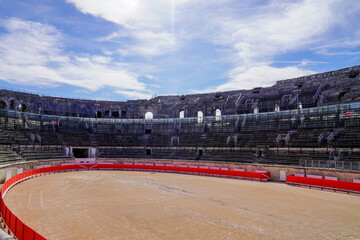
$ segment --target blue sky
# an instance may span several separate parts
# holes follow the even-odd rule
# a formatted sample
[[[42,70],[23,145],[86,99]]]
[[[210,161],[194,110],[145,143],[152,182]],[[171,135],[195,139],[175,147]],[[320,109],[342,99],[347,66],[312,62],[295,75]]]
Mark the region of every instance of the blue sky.
[[[42,95],[52,95],[76,98],[120,100],[150,98],[155,95],[172,95],[245,89],[261,86],[269,86],[279,80],[348,67],[360,64],[360,5],[358,0],[303,0],[299,1],[289,0],[242,0],[101,0],[0,0],[0,87],[9,89],[32,92]]]

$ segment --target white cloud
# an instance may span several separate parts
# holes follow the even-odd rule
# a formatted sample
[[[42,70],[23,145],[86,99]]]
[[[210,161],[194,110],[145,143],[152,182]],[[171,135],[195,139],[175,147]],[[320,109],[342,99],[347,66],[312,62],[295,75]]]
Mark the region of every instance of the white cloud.
[[[300,61],[274,61],[271,63],[280,63],[295,64],[299,64],[300,66],[304,66],[320,64],[327,64],[328,62],[319,61],[315,61],[304,59]]]
[[[60,34],[56,29],[50,26],[38,23],[21,21],[20,19],[11,19],[7,21],[1,21],[0,24],[10,32],[0,37],[0,49],[3,62],[5,59],[8,64],[24,65],[36,63],[41,65],[50,62],[63,62],[67,61],[67,58],[60,55],[58,50],[60,46]]]
[[[61,34],[54,27],[47,25],[13,18],[6,21],[1,22],[8,32],[0,37],[0,79],[16,84],[36,86],[58,86],[62,84],[67,84],[92,91],[96,91],[105,87],[111,87],[115,90],[128,91],[136,91],[140,93],[147,90],[145,84],[137,80],[137,75],[126,70],[121,63],[115,62],[109,57],[98,55],[89,55],[77,56],[67,55],[61,48]]]
[[[341,6],[344,2],[336,0],[322,0],[314,1],[310,0],[294,1],[280,1],[274,0],[268,5],[259,6],[255,11],[248,10],[250,13],[239,14],[237,9],[232,10],[228,9],[224,9],[216,11],[217,14],[220,12],[227,14],[222,15],[213,15],[209,12],[206,17],[212,26],[201,31],[194,31],[193,37],[200,38],[204,37],[217,46],[226,46],[233,50],[232,54],[227,57],[231,57],[235,67],[228,72],[229,81],[215,88],[216,91],[243,89],[251,88],[261,86],[268,86],[274,84],[276,80],[280,80],[289,78],[302,76],[314,72],[303,68],[316,61],[307,60],[303,60],[298,67],[293,63],[289,63],[291,66],[280,68],[270,66],[276,61],[276,57],[282,54],[294,51],[299,51],[316,46],[320,46],[329,41],[327,34],[332,28],[338,24],[339,19],[344,17],[347,13]],[[194,25],[196,26],[203,25],[206,20],[200,18]],[[347,45],[356,44],[354,40],[348,42]],[[225,54],[229,54],[228,50]]]
[[[242,4],[231,0],[215,1],[185,0],[181,1],[159,0],[138,0],[134,1],[120,0],[110,0],[101,2],[89,0],[66,0],[70,3],[73,3],[80,11],[100,17],[120,25],[122,30],[111,34],[101,40],[112,41],[125,37],[129,37],[133,40],[122,48],[118,49],[118,53],[125,55],[158,56],[177,50],[183,45],[195,39],[200,39],[218,46],[230,47],[234,52],[227,58],[231,58],[236,67],[229,71],[229,83],[220,86],[216,89],[221,89],[225,86],[231,86],[236,88],[245,88],[264,84],[268,85],[279,79],[292,76],[302,75],[310,71],[295,67],[277,68],[268,66],[278,55],[308,47],[318,43],[322,43],[325,38],[325,34],[346,14],[338,11],[339,7],[344,2],[337,0],[270,1],[269,5],[253,6],[247,2]],[[250,73],[254,76],[254,70],[266,71],[251,78],[252,82],[240,80]],[[235,4],[241,5],[237,8],[233,8]],[[309,61],[301,65],[306,66]],[[255,9],[246,9],[256,7]]]
[[[281,80],[286,79],[313,74],[316,73],[310,70],[306,70],[296,67],[291,67],[277,68],[265,65],[261,66],[258,66],[247,69],[237,68],[233,69],[229,74],[231,79],[230,81],[217,87],[216,87],[215,91],[224,91],[238,89],[250,89],[256,87],[264,87],[273,85],[277,80]]]
[[[153,56],[162,55],[166,53],[170,52],[174,50],[178,47],[176,40],[173,34],[166,32],[160,32],[156,33],[149,31],[139,31],[132,34],[134,41],[134,46],[128,46],[128,52],[135,55],[149,56]]]
[[[122,95],[124,95],[130,98],[141,99],[150,99],[152,96],[152,94],[142,93],[144,92],[133,91],[129,91],[117,90],[116,92]]]
[[[81,12],[105,19],[121,26],[121,28],[118,32],[114,32],[107,36],[97,39],[100,41],[121,42],[121,38],[128,37],[132,38],[132,42],[124,45],[125,49],[121,48],[117,52],[128,55],[156,56],[173,51],[178,49],[178,43],[172,29],[173,19],[176,8],[190,1],[191,0],[151,0],[134,0],[130,1],[126,0],[110,0],[101,2],[89,0],[67,0],[67,2],[75,5]]]
[[[261,5],[256,1],[216,0],[201,1],[197,0],[111,0],[103,1],[83,0],[65,0],[77,8],[80,12],[102,18],[118,25],[120,29],[96,40],[103,42],[110,42],[119,44],[116,50],[103,50],[109,57],[118,54],[124,56],[142,56],[146,59],[155,56],[159,57],[192,45],[196,40],[198,44],[210,45],[227,56],[220,56],[227,62],[231,62],[234,67],[228,71],[228,82],[213,89],[218,90],[231,90],[271,85],[277,80],[314,73],[304,68],[312,64],[325,62],[300,59],[298,63],[288,61],[288,67],[278,68],[270,65],[275,62],[277,57],[283,54],[309,50],[322,55],[356,55],[359,51],[331,51],[340,45],[346,47],[356,47],[360,45],[359,40],[360,32],[358,27],[354,25],[354,30],[350,28],[346,31],[354,31],[353,38],[343,38],[329,34],[336,26],[345,27],[349,22],[349,17],[358,13],[359,8],[356,1],[327,0],[273,0]],[[89,61],[85,67],[80,60],[75,66],[90,69],[98,69],[105,64],[109,64],[109,58],[96,59],[89,57],[85,57]],[[145,91],[144,86],[133,84],[138,88],[130,90],[119,90],[130,95],[140,90]],[[147,64],[148,72],[161,71],[161,67],[152,62],[153,68]],[[113,76],[111,68],[105,67],[110,80]],[[125,69],[136,69],[136,72],[143,71],[139,67],[131,66]],[[123,72],[132,79],[137,77],[127,72]],[[112,79],[111,86],[117,86]],[[132,65],[139,65],[138,61]]]
[[[172,14],[177,7],[192,1],[188,0],[134,0],[130,1],[126,0],[109,0],[100,2],[91,0],[65,0],[69,3],[72,3],[82,12],[106,19],[111,22],[113,22],[131,29],[146,29],[163,30],[163,26],[166,24],[170,25]]]
[[[232,15],[223,19],[223,21],[217,24],[222,33],[212,39],[216,44],[224,44],[232,46],[236,52],[239,64],[244,64],[253,65],[259,61],[264,62],[273,59],[274,56],[293,50],[297,50],[314,43],[319,42],[322,38],[322,34],[329,30],[336,22],[334,4],[338,1],[324,0],[313,1],[309,0],[294,2],[272,1],[270,5],[260,7],[260,12],[246,18],[237,18]]]

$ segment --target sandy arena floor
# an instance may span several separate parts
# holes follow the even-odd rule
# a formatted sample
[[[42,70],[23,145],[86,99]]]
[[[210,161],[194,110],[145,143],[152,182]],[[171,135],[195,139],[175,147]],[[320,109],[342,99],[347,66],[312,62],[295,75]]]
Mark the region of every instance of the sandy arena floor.
[[[91,172],[73,172],[49,175],[31,179],[16,186],[7,193],[5,200],[10,209],[27,224],[49,239],[212,239],[216,240],[225,239],[360,239],[360,196],[294,187],[276,183],[265,183],[228,179],[175,174],[110,171],[93,171]]]

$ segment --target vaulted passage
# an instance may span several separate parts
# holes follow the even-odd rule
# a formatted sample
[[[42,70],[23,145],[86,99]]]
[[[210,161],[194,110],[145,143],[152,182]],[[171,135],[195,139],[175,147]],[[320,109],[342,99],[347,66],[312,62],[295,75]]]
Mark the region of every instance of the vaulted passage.
[[[76,158],[88,158],[89,154],[89,149],[87,148],[73,148],[73,156]]]
[[[0,101],[0,109],[6,109],[7,108],[7,104],[3,101]]]

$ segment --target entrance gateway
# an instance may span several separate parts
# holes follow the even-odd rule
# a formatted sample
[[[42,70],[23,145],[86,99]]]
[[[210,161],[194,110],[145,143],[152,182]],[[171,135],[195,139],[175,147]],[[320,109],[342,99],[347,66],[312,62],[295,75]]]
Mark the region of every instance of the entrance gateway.
[[[96,164],[96,148],[90,147],[69,147],[69,152],[71,157],[75,158],[75,163],[79,164],[84,163]]]

